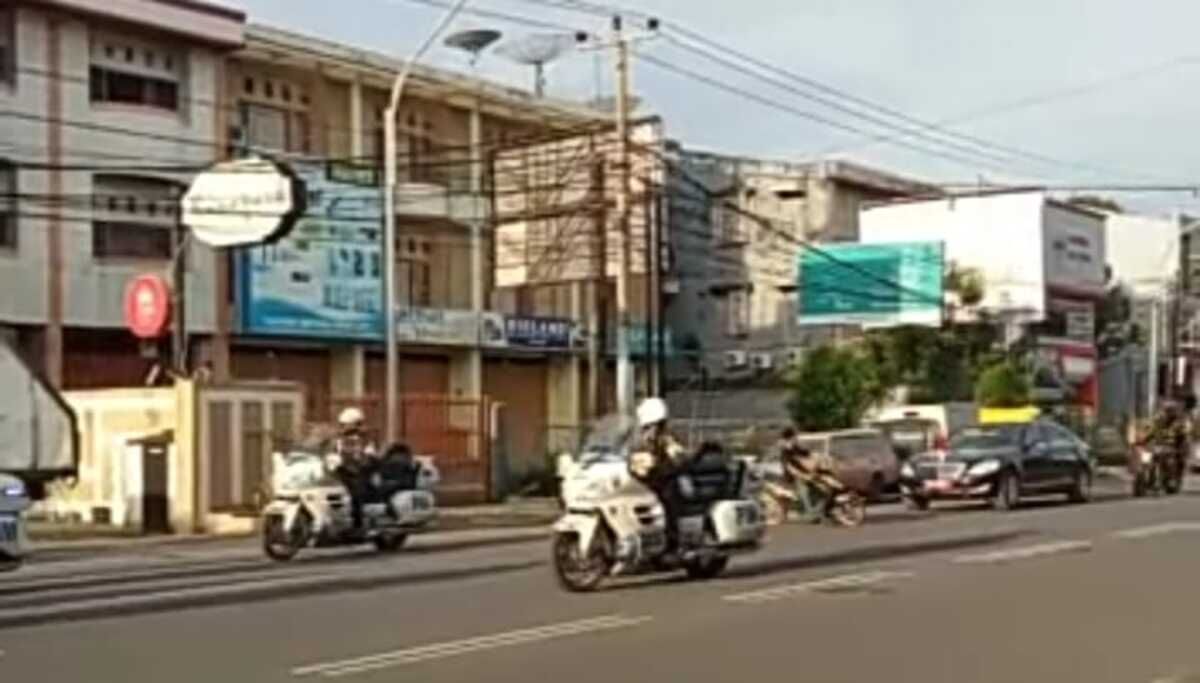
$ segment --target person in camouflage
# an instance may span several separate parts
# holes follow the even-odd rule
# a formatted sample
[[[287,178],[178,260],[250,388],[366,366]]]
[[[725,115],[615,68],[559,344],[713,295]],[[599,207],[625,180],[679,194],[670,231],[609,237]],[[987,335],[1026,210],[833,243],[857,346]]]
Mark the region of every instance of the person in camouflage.
[[[1173,400],[1164,401],[1147,431],[1143,440],[1148,445],[1170,448],[1175,454],[1175,466],[1182,472],[1190,445],[1191,431],[1189,422],[1180,403]]]

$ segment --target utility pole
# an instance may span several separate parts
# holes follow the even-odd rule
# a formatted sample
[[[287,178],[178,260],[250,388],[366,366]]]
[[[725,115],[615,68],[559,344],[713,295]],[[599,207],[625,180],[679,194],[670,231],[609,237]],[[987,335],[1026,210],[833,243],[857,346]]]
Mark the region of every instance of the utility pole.
[[[633,370],[630,357],[629,338],[629,287],[631,248],[630,220],[631,206],[631,181],[628,106],[629,97],[628,44],[624,34],[622,18],[618,15],[612,19],[613,39],[615,49],[616,91],[615,106],[616,126],[619,148],[618,166],[619,180],[616,202],[620,234],[616,291],[617,326],[616,330],[617,354],[617,372],[616,385],[618,413],[623,415],[632,413],[633,393]]]
[[[388,104],[384,116],[384,178],[383,197],[384,215],[382,255],[384,270],[383,300],[386,354],[384,437],[386,443],[395,443],[400,437],[400,427],[397,413],[402,409],[399,394],[401,390],[399,353],[396,326],[396,251],[397,235],[395,193],[398,181],[397,156],[397,122],[400,104],[407,80],[416,62],[431,47],[438,37],[465,6],[468,0],[458,0],[447,12],[439,23],[419,47],[405,62],[393,81]]]
[[[619,179],[616,201],[620,236],[616,290],[617,336],[617,409],[620,414],[631,414],[633,407],[633,395],[634,381],[629,342],[630,322],[631,218],[632,201],[629,114],[630,93],[629,72],[629,51],[631,38],[625,34],[622,17],[618,14],[612,18],[613,46],[615,50],[616,93],[615,102],[616,131],[619,147],[618,167]],[[658,19],[647,20],[646,27],[651,32],[658,30]],[[647,262],[647,276],[650,268]]]

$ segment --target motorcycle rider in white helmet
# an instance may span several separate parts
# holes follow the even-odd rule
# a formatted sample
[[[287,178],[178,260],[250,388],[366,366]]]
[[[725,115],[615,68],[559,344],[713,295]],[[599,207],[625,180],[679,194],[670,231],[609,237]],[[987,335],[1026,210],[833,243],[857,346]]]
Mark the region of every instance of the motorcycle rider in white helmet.
[[[333,450],[342,460],[337,472],[351,494],[351,506],[353,522],[356,529],[361,528],[363,520],[363,506],[370,493],[370,477],[373,470],[372,461],[377,452],[373,443],[368,440],[365,428],[365,416],[362,410],[356,407],[348,407],[341,411],[338,418],[339,433]]]
[[[667,526],[668,544],[673,548],[676,542],[677,508],[675,504],[675,479],[681,468],[687,464],[688,452],[668,430],[669,409],[665,401],[657,397],[643,399],[635,411],[640,432],[631,454],[629,467],[631,474],[643,482],[655,492],[664,508]]]

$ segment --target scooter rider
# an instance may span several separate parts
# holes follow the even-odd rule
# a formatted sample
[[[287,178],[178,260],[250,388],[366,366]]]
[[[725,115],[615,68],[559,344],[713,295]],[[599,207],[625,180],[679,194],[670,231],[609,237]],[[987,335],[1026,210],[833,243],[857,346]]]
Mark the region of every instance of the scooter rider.
[[[1172,400],[1163,402],[1144,438],[1145,443],[1171,448],[1175,455],[1177,467],[1183,468],[1190,435],[1190,431],[1179,402]]]
[[[662,398],[653,397],[642,400],[635,411],[640,432],[631,456],[629,468],[632,475],[643,481],[655,492],[663,506],[666,514],[668,541],[673,545],[675,541],[676,531],[675,476],[688,459],[686,449],[673,437],[668,428],[669,411],[666,403]]]

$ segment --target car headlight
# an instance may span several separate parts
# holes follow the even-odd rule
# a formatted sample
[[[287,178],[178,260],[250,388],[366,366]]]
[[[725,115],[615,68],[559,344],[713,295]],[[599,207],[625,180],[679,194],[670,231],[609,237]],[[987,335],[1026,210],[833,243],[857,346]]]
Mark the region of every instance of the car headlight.
[[[1001,465],[1000,460],[988,459],[973,465],[968,471],[968,475],[972,477],[978,477],[987,476],[996,472],[1000,469]]]
[[[0,497],[13,498],[22,498],[26,497],[26,492],[23,484],[17,483],[10,483],[2,488],[0,491]]]
[[[914,478],[916,473],[914,468],[911,463],[905,462],[901,467],[900,472],[901,476],[908,478]]]

